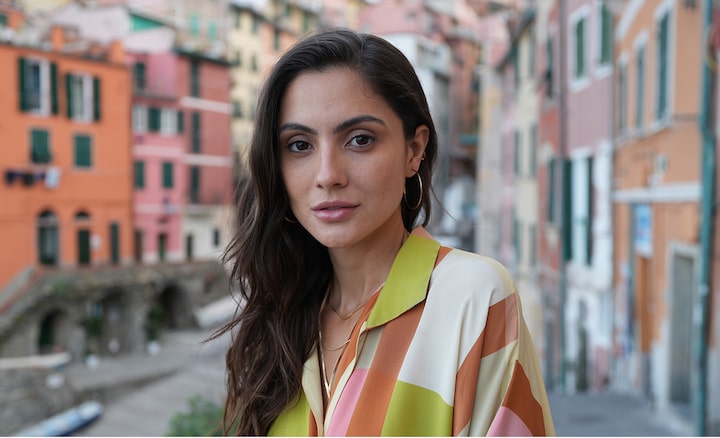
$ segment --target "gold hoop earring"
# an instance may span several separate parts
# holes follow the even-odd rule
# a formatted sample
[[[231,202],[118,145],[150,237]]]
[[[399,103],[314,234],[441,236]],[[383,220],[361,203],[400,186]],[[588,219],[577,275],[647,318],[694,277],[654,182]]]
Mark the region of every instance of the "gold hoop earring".
[[[423,198],[423,184],[422,179],[418,171],[415,175],[418,179],[419,187],[419,191],[420,195],[416,205],[412,206],[410,206],[409,202],[408,202],[406,194],[406,189],[403,194],[403,198],[407,206],[412,210],[418,209],[421,206]]]

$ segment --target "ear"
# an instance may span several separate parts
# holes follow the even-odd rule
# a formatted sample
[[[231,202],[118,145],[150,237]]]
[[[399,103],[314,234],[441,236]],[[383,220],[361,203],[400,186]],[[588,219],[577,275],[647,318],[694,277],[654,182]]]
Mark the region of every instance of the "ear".
[[[407,141],[407,158],[405,172],[406,178],[410,178],[416,174],[420,167],[421,162],[424,158],[425,154],[425,150],[427,146],[429,138],[429,128],[425,125],[421,125],[416,128],[414,137]]]

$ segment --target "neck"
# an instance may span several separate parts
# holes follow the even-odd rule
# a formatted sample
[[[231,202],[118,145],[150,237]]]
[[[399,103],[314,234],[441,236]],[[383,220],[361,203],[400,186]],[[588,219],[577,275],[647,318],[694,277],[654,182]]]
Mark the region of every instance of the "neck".
[[[331,294],[328,298],[329,303],[339,312],[347,314],[366,302],[384,283],[394,260],[401,247],[407,238],[408,234],[401,222],[398,227],[394,227],[386,233],[359,247],[336,249],[330,250],[330,256],[334,272],[333,282],[331,286]]]

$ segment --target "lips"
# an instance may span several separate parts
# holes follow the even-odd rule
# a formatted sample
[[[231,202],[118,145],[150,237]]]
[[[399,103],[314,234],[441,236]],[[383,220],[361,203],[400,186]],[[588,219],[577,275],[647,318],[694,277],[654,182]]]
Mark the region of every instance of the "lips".
[[[325,222],[336,222],[345,220],[352,216],[359,206],[357,204],[341,201],[336,201],[332,202],[323,202],[312,207],[312,211],[317,218]]]

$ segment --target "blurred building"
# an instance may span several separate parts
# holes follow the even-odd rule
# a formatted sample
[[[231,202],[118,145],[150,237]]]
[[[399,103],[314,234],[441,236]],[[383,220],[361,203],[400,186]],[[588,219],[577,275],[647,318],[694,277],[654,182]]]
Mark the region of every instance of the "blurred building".
[[[133,75],[133,97],[132,120],[134,166],[135,258],[138,262],[157,262],[204,259],[218,259],[230,236],[229,214],[232,191],[233,154],[231,144],[230,65],[225,59],[224,13],[215,1],[203,6],[173,7],[165,1],[148,0],[143,2],[112,2],[106,5],[88,5],[72,2],[50,12],[50,22],[75,27],[84,38],[101,41],[111,38],[120,38],[128,52],[126,65]]]
[[[12,32],[6,33],[0,45],[0,57],[5,68],[1,74],[4,99],[0,99],[0,109],[4,120],[0,128],[6,147],[0,157],[0,168],[5,176],[0,191],[0,236],[10,249],[0,253],[0,290],[7,294],[22,286],[38,268],[110,265],[130,262],[132,258],[132,143],[128,127],[130,123],[130,75],[124,64],[125,52],[118,40],[107,44],[82,41],[72,29],[50,28],[34,46],[21,44],[23,19],[21,11],[3,7],[0,11]]]
[[[425,91],[438,134],[439,146],[437,162],[433,178],[434,188],[444,202],[445,214],[441,208],[435,209],[431,227],[433,234],[447,244],[466,249],[474,249],[475,186],[475,152],[477,141],[479,98],[477,67],[481,54],[481,42],[478,37],[481,28],[474,10],[463,0],[439,2],[428,0],[413,0],[402,2],[385,0],[372,2],[361,9],[361,30],[382,36],[399,48],[413,64]]]
[[[693,323],[698,297],[697,271],[701,255],[699,249],[701,136],[697,125],[702,93],[700,77],[704,63],[702,25],[702,9],[679,0],[626,5],[622,10],[616,32],[617,50],[616,101],[615,105],[616,147],[614,169],[614,238],[615,340],[618,353],[615,377],[617,385],[633,388],[652,400],[664,416],[685,415],[691,421],[694,387],[693,347],[698,335]]]

